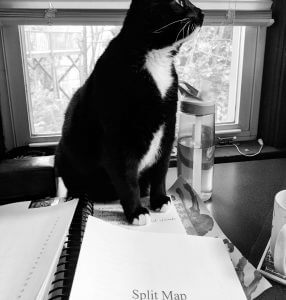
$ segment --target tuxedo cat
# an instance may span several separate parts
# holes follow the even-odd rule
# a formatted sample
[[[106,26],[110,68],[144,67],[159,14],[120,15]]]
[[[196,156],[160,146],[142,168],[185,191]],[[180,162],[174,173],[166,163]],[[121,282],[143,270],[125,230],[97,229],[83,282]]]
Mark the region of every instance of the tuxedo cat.
[[[170,203],[170,198],[166,195],[165,181],[170,155],[174,141],[176,117],[178,80],[173,61],[181,45],[203,21],[203,13],[187,0],[133,0],[120,33],[113,39],[97,62],[93,71],[83,86],[78,89],[71,100],[66,112],[61,138],[56,153],[56,167],[68,190],[68,195],[77,197],[84,193],[95,200],[101,201],[119,198],[128,222],[142,226],[149,222],[149,211],[140,204],[140,196],[150,190],[150,206],[152,210],[165,211]]]

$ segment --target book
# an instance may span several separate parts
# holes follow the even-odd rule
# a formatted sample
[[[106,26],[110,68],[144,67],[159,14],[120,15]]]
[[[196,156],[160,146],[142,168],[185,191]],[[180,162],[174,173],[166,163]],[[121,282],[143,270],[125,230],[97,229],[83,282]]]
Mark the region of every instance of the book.
[[[32,209],[28,209],[28,202],[16,204],[7,205],[0,207],[0,277],[0,291],[1,299],[28,299],[43,299],[47,296],[56,266],[71,222],[78,200],[77,199],[57,205]]]
[[[202,300],[206,299],[233,300],[241,300],[246,298],[223,241],[217,238],[192,236],[176,234],[144,232],[131,230],[105,222],[89,215],[85,232],[70,296],[70,300],[86,299],[125,300],[131,299],[148,300]]]
[[[284,285],[286,285],[286,275],[284,275],[275,270],[273,258],[270,249],[270,239],[261,258],[261,259],[257,268],[264,276],[269,278]]]

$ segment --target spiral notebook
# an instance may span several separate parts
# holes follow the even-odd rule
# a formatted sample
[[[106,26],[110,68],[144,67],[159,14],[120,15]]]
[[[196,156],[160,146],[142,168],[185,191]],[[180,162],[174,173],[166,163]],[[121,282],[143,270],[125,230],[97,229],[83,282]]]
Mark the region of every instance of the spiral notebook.
[[[28,209],[27,203],[0,207],[0,277],[0,291],[1,299],[21,299],[25,300],[38,299],[44,299],[50,288],[50,282],[53,277],[54,272],[74,214],[78,200],[75,199],[58,205],[34,209]]]
[[[56,271],[53,277],[48,295],[43,298],[45,300],[62,300],[69,299],[69,297],[76,267],[81,246],[87,220],[89,215],[93,215],[94,211],[93,203],[85,196],[80,198],[70,227],[57,265]]]

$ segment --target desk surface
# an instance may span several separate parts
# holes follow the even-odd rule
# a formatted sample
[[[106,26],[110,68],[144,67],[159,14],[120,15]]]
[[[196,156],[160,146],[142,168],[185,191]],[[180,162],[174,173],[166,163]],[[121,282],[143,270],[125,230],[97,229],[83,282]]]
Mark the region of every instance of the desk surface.
[[[212,198],[207,205],[217,222],[224,232],[232,241],[242,253],[256,267],[270,237],[273,207],[274,197],[277,192],[286,188],[286,159],[272,159],[270,160],[265,160],[245,162],[240,162],[219,164],[215,165],[214,185],[214,189]]]
[[[214,174],[214,186],[212,198],[206,203],[208,208],[223,231],[249,261],[255,266],[257,266],[270,237],[273,207],[274,197],[277,192],[286,188],[286,158],[282,159],[276,159],[230,163],[216,164]],[[176,169],[172,168],[167,179],[167,187],[169,187],[172,179],[176,178]]]

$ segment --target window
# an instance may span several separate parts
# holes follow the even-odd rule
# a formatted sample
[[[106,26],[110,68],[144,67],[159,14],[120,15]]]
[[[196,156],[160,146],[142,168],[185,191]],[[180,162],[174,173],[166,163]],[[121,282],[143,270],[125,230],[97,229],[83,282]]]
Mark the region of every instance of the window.
[[[72,25],[40,25],[41,21],[32,25],[19,25],[27,22],[9,22],[2,28],[2,46],[0,54],[7,73],[1,72],[1,59],[0,63],[0,76],[7,81],[6,97],[1,97],[1,103],[5,135],[14,137],[7,142],[12,147],[41,142],[55,142],[59,139],[65,110],[68,103],[75,90],[82,84],[90,73],[97,59],[104,50],[109,41],[119,32],[123,18],[122,12],[113,16],[103,15],[99,14],[97,23],[92,18],[91,26],[76,25],[81,22],[68,21]],[[176,59],[176,66],[180,80],[185,80],[198,89],[207,91],[205,97],[215,99],[216,103],[216,134],[238,135],[241,139],[252,139],[256,137],[264,50],[266,30],[266,26],[252,26],[244,20],[240,26],[229,26],[223,22],[217,22],[209,21],[203,26],[194,42],[185,43]],[[0,90],[6,87],[0,84]]]
[[[244,29],[243,27],[219,26],[207,26],[202,27],[196,39],[186,43],[182,47],[179,55],[176,60],[176,65],[180,80],[188,82],[198,90],[203,92],[204,97],[208,100],[215,100],[216,104],[216,124],[229,123],[234,123],[236,120],[236,109],[239,107],[236,105],[237,97],[233,91],[236,89],[238,72],[237,62],[239,58],[239,51],[234,51],[240,46],[241,40],[241,34]]]
[[[22,51],[26,90],[26,98],[28,107],[31,136],[60,134],[65,110],[69,101],[74,93],[83,83],[92,70],[95,63],[109,42],[120,31],[120,26],[21,26],[20,31],[22,46]],[[176,66],[180,80],[188,82],[199,90],[204,89],[208,92],[205,97],[216,100],[216,124],[235,123],[238,106],[235,92],[238,73],[237,62],[240,51],[232,51],[239,47],[241,34],[245,28],[241,27],[219,26],[207,26],[202,28],[195,42],[192,41],[184,44],[176,60]]]
[[[120,26],[22,26],[19,28],[22,44],[22,52],[26,90],[26,97],[29,115],[30,134],[35,137],[46,135],[58,135],[60,134],[66,108],[73,94],[85,81],[92,70],[96,61],[112,38],[119,32]]]

